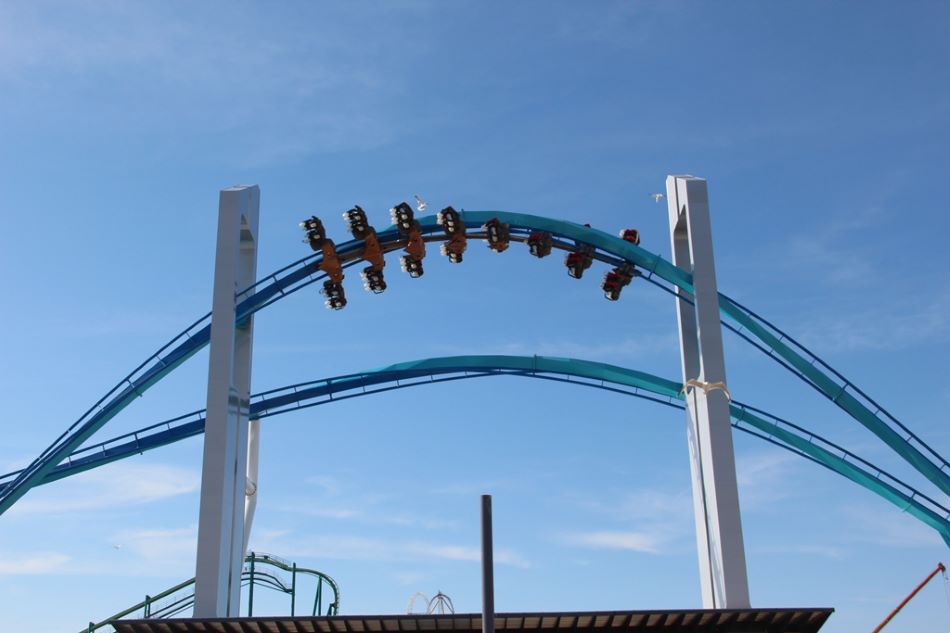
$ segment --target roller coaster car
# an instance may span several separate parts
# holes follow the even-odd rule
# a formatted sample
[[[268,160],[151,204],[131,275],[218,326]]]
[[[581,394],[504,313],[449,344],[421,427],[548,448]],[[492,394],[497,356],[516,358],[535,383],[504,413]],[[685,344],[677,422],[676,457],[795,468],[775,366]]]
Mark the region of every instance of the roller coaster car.
[[[385,291],[387,287],[386,283],[384,279],[382,270],[375,269],[372,265],[363,269],[361,276],[364,282],[364,288],[376,294],[379,294]]]
[[[406,234],[414,227],[414,213],[412,209],[406,202],[403,202],[390,209],[391,218],[393,223],[402,234]]]
[[[408,255],[400,257],[400,261],[401,269],[409,274],[413,278],[419,278],[424,274],[422,260]]]
[[[619,299],[622,289],[629,284],[636,273],[630,269],[625,267],[623,268],[616,268],[606,273],[602,282],[601,286],[606,298],[611,301],[616,301]]]
[[[422,261],[425,257],[426,253],[425,243],[422,237],[420,225],[418,221],[413,220],[409,228],[405,233],[408,237],[405,249],[405,254],[400,260],[402,270],[410,274],[411,277],[416,278],[421,277],[423,273]]]
[[[323,290],[320,292],[327,297],[325,304],[329,309],[338,310],[342,309],[347,303],[344,290],[342,284],[330,280],[326,280],[323,285]]]
[[[579,279],[583,276],[584,271],[590,267],[592,263],[592,257],[589,252],[579,251],[572,251],[565,257],[565,266],[567,267],[569,275],[574,278]]]
[[[464,234],[465,230],[465,226],[461,219],[460,214],[452,207],[450,206],[443,209],[437,215],[437,222],[448,236],[453,236],[460,233]]]
[[[368,262],[374,270],[381,271],[385,266],[385,257],[375,231],[372,227],[368,227],[367,233],[364,239],[364,248],[362,256],[364,260]]]
[[[489,247],[493,250],[500,253],[506,250],[509,245],[510,233],[509,226],[496,218],[492,218],[482,228],[487,234],[487,239]]]
[[[627,241],[635,245],[640,245],[640,239],[639,232],[635,229],[625,229],[620,231],[619,236],[625,241]]]
[[[300,227],[306,232],[306,239],[314,251],[320,250],[324,240],[326,239],[326,233],[321,220],[315,216],[311,216],[311,218],[307,219],[300,223]]]
[[[324,239],[320,248],[323,254],[323,258],[317,268],[323,270],[327,275],[331,281],[338,284],[342,282],[344,276],[342,270],[342,265],[336,251],[334,242],[328,239]]]
[[[426,254],[425,243],[421,234],[419,223],[414,221],[411,230],[409,231],[408,240],[405,249],[408,255],[416,259],[422,260]]]
[[[355,205],[353,208],[343,213],[343,217],[347,222],[350,230],[355,239],[365,239],[373,230],[368,223],[366,213],[359,205]]]
[[[527,242],[530,254],[538,258],[542,258],[550,254],[552,250],[552,237],[550,233],[544,232],[534,232],[529,235]]]
[[[441,254],[448,257],[450,263],[457,264],[462,262],[463,254],[467,248],[467,240],[464,231],[453,234],[451,239],[441,245],[440,250]]]

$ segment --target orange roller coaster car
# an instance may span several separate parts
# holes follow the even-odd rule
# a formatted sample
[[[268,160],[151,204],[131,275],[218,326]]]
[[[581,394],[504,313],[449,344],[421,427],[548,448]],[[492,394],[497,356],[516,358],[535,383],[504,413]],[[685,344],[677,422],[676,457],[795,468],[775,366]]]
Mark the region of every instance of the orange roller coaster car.
[[[333,241],[325,238],[320,246],[323,255],[323,259],[318,268],[326,273],[329,279],[335,284],[340,284],[344,277],[342,266]]]

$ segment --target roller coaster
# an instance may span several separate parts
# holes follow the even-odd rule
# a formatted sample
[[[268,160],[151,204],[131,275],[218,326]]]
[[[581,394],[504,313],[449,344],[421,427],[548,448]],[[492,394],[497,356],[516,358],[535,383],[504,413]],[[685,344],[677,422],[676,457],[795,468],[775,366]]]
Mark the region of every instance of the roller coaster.
[[[534,378],[594,388],[642,399],[683,410],[685,396],[681,384],[643,372],[591,361],[535,356],[456,356],[418,360],[362,372],[295,384],[254,394],[251,405],[251,419],[262,419],[307,408],[400,389],[482,377],[505,376]],[[872,491],[936,530],[950,545],[950,509],[903,481],[844,448],[803,427],[750,405],[733,400],[730,409],[734,428],[810,460]],[[133,432],[120,435],[75,451],[40,483],[44,484],[204,433],[204,409],[153,424]],[[18,471],[4,476],[12,479]]]
[[[633,280],[667,292],[687,304],[694,289],[692,275],[644,248],[628,232],[616,237],[589,226],[538,216],[497,210],[457,212],[449,206],[439,214],[406,221],[402,204],[394,207],[394,225],[378,231],[365,226],[360,233],[353,229],[353,216],[348,216],[355,238],[335,246],[322,232],[316,242],[308,232],[314,253],[265,276],[236,294],[236,323],[240,325],[256,313],[317,282],[323,282],[329,308],[346,306],[340,283],[343,271],[365,260],[372,264],[362,272],[368,291],[384,291],[382,255],[405,248],[401,266],[411,277],[421,276],[426,243],[438,242],[452,263],[460,263],[467,239],[485,240],[493,251],[506,251],[510,242],[527,243],[529,253],[542,258],[553,250],[564,251],[570,275],[577,278],[595,261],[612,267],[602,286],[608,299],[617,300],[621,288]],[[586,386],[682,408],[687,385],[639,371],[577,359],[499,356],[466,356],[417,360],[367,371],[303,382],[253,395],[249,417],[259,419],[346,399],[410,387],[478,377],[513,376],[551,380]],[[209,343],[211,313],[196,320],[128,374],[72,424],[26,468],[0,476],[0,515],[5,512],[32,488],[203,433],[203,410],[193,412],[84,447],[93,436],[126,407]],[[768,320],[721,292],[718,296],[721,324],[822,395],[877,437],[946,496],[950,494],[950,464],[939,453],[841,373]],[[950,547],[950,509],[942,502],[814,432],[748,404],[731,402],[729,408],[734,427],[792,452],[826,468],[875,493],[938,532]]]
[[[337,615],[339,608],[340,593],[337,583],[329,576],[319,571],[303,567],[269,554],[251,552],[246,556],[241,582],[248,592],[247,616],[251,617],[254,613],[254,588],[262,588],[288,595],[290,616],[297,614],[297,595],[302,592],[302,582],[298,582],[298,578],[309,579],[313,585],[313,601],[307,600],[307,605],[312,604],[312,608],[306,609],[312,615]],[[101,630],[112,630],[112,623],[123,618],[134,616],[162,619],[174,617],[193,608],[195,577],[153,595],[146,595],[144,600],[100,622],[90,622],[82,633],[90,633]],[[324,589],[325,585],[330,594],[324,610]]]

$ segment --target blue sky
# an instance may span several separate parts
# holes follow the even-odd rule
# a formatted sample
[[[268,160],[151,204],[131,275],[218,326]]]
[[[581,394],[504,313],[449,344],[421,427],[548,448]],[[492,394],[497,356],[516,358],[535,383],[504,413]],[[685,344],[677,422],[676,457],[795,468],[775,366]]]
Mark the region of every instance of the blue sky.
[[[649,198],[672,172],[708,178],[720,288],[807,343],[946,455],[950,452],[945,358],[950,351],[950,261],[943,185],[950,141],[950,11],[945,3],[407,2],[379,3],[0,3],[0,213],[0,261],[5,279],[0,376],[8,409],[0,457],[5,470],[24,465],[127,372],[209,308],[218,189],[239,182],[262,187],[260,272],[270,272],[306,254],[296,222],[317,213],[338,242],[347,235],[339,213],[358,202],[378,227],[388,223],[388,207],[419,193],[433,208],[504,209],[585,222],[607,231],[636,226],[647,249],[669,255],[666,207]],[[412,593],[445,591],[461,611],[479,610],[477,495],[494,494],[498,610],[683,608],[700,606],[683,413],[597,391],[502,378],[395,392],[273,418],[264,423],[261,493],[252,547],[325,570],[342,584],[344,613],[401,612]],[[451,266],[431,249],[423,279],[409,279],[390,261],[387,293],[371,297],[348,275],[349,307],[331,314],[315,290],[299,293],[256,317],[255,391],[422,357],[467,353],[548,354],[599,360],[675,378],[680,374],[671,298],[635,281],[616,305],[601,299],[598,270],[572,281],[555,257],[536,261],[517,245],[501,256],[473,243],[463,265]],[[34,491],[0,520],[0,607],[7,622],[44,631],[77,630],[193,574],[201,444],[195,440]],[[870,630],[948,552],[936,534],[869,493],[761,442],[737,435],[738,472],[753,606],[834,606],[826,631]],[[758,352],[726,333],[728,386],[736,398],[808,426],[931,491],[867,432]],[[106,428],[109,436],[203,406],[207,356],[201,353]],[[950,608],[939,579],[889,625],[888,631],[935,630]]]

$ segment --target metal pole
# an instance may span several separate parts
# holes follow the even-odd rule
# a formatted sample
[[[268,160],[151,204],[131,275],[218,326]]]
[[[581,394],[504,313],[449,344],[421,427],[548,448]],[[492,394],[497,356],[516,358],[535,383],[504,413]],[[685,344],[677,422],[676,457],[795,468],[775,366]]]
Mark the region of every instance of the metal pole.
[[[673,264],[693,274],[693,295],[678,289],[677,295],[690,301],[676,300],[680,339],[684,389],[686,389],[687,431],[693,487],[694,510],[703,604],[705,608],[748,608],[750,604],[729,411],[718,299],[706,181],[692,176],[669,176],[666,183],[673,259]]]
[[[297,567],[295,561],[292,565],[292,575],[291,598],[291,616],[293,617],[295,614],[296,583]]]
[[[250,578],[249,587],[248,610],[248,617],[252,617],[253,613],[254,582],[255,564],[253,551],[251,552],[250,561]]]
[[[481,495],[481,537],[482,559],[482,591],[483,595],[482,622],[482,633],[494,633],[494,597],[492,515],[491,495]]]
[[[315,611],[315,615],[324,615],[322,611],[322,601],[323,579],[321,578],[318,579],[317,599],[318,605]]]
[[[909,594],[871,633],[879,633],[891,620],[895,616],[896,616],[907,603],[916,596],[918,592],[934,578],[938,573],[947,571],[942,562],[938,562],[937,567]]]

